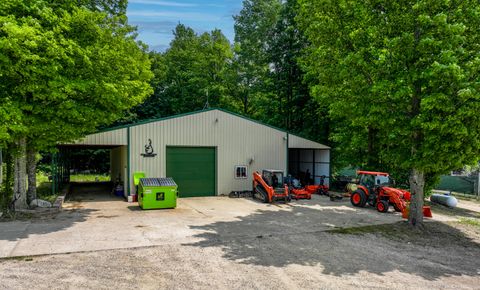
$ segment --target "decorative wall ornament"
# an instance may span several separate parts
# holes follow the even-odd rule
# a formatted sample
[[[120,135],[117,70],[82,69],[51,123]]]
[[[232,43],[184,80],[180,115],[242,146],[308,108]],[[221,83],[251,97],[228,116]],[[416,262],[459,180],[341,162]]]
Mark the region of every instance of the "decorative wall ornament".
[[[150,139],[149,138],[146,146],[145,144],[145,153],[140,154],[144,157],[155,157],[157,155],[154,151],[152,144],[152,140]]]

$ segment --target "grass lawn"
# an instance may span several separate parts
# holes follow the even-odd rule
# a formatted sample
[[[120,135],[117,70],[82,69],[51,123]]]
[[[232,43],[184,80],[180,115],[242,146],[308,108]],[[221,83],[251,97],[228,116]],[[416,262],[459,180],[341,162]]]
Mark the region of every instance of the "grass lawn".
[[[49,180],[47,174],[43,172],[37,172],[37,198],[48,201],[52,203],[56,200],[57,196],[56,194],[52,194],[52,184]],[[101,182],[110,181],[110,176],[106,175],[96,174],[78,174],[70,176],[70,181],[73,182],[97,182],[95,181]]]
[[[47,174],[43,172],[38,172],[36,177],[37,185],[37,198],[48,201],[52,203],[56,200],[57,196],[56,194],[52,194],[52,184],[49,180]]]
[[[70,181],[73,182],[106,182],[110,181],[110,177],[109,175],[95,174],[76,174],[70,176]]]

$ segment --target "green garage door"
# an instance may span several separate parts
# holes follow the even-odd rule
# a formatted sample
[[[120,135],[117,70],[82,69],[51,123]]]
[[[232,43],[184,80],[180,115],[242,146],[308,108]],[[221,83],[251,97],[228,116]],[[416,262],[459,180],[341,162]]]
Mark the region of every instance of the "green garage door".
[[[208,196],[214,196],[216,192],[216,152],[215,148],[167,147],[166,154],[166,167],[167,177],[172,177],[177,184],[179,192],[181,197]]]

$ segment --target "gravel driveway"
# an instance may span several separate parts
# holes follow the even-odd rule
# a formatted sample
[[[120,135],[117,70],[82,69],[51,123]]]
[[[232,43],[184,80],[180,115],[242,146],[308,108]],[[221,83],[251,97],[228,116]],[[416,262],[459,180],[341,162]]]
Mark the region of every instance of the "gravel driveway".
[[[411,289],[477,289],[480,284],[480,227],[453,221],[430,221],[424,233],[411,232],[396,213],[380,214],[373,210],[352,208],[347,201],[332,203],[326,198],[316,196],[313,200],[277,206],[260,204],[249,200],[223,198],[183,199],[176,211],[138,211],[123,202],[90,200],[80,198],[71,200],[68,209],[53,220],[24,221],[24,232],[5,234],[4,230],[15,223],[0,223],[0,249],[9,243],[16,243],[12,253],[25,253],[29,247],[35,253],[35,240],[60,244],[65,244],[53,238],[61,236],[67,237],[71,247],[61,246],[67,251],[37,256],[23,255],[0,260],[0,289],[75,289],[79,288],[100,289],[278,289],[346,289],[350,288]],[[88,211],[82,217],[49,231],[48,225],[80,210]],[[475,217],[479,213],[471,210],[467,214]],[[93,245],[95,241],[101,243],[97,248]],[[88,226],[95,234],[88,234]],[[358,230],[350,231],[351,226]]]

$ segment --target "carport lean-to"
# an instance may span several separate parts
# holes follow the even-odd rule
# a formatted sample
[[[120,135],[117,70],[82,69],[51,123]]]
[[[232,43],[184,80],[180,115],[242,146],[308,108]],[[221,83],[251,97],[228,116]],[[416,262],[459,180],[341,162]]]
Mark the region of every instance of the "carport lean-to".
[[[118,180],[126,180],[127,170],[126,172],[127,149],[125,145],[105,145],[63,144],[58,146],[58,151],[51,155],[51,168],[52,190],[53,193],[58,192],[63,185],[69,182],[72,171],[76,171],[78,164],[82,163],[82,160],[77,160],[75,153],[81,152],[88,151],[93,151],[104,150],[103,154],[108,154],[108,163],[102,166],[103,167],[107,166],[109,175],[112,183],[114,183]],[[85,168],[89,165],[82,164]],[[126,182],[122,185],[126,186]]]
[[[137,193],[132,179],[134,172],[145,172],[147,177],[173,177],[178,184],[181,197],[222,195],[235,191],[252,190],[252,172],[268,168],[281,170],[297,177],[311,175],[311,182],[318,184],[321,176],[326,176],[325,183],[329,184],[330,166],[330,147],[301,137],[278,128],[263,124],[243,116],[220,109],[209,109],[200,111],[107,129],[91,135],[71,144],[62,144],[61,148],[107,148],[111,149],[110,160],[110,174],[113,181],[120,180],[125,190],[125,196]]]

